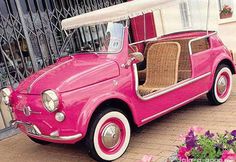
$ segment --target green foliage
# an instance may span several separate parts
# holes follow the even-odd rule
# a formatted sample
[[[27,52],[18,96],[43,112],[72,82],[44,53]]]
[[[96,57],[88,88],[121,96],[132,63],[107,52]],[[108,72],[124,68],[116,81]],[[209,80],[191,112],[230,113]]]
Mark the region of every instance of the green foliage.
[[[233,153],[234,155],[236,152],[236,131],[232,131],[231,133],[227,132],[223,134],[218,134],[218,133],[215,135],[209,131],[208,131],[204,133],[194,132],[194,130],[190,130],[190,132],[186,135],[185,142],[178,147],[178,153],[177,155],[180,161],[182,159],[186,160],[191,159],[193,162],[201,160],[201,162],[209,162],[209,160],[214,160],[221,159],[225,151],[229,151]],[[194,141],[194,146],[193,144]],[[190,144],[192,145],[187,145]]]
[[[217,149],[215,146],[217,145],[217,142],[214,140],[206,137],[202,135],[199,138],[198,142],[197,143],[198,147],[192,149],[191,151],[191,155],[196,159],[219,159],[221,157],[222,151],[221,149]]]

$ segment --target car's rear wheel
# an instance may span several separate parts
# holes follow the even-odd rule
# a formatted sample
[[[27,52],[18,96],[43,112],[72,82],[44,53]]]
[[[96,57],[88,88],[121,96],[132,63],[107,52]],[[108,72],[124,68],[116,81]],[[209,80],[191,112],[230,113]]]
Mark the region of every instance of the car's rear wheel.
[[[126,150],[129,144],[131,131],[129,122],[125,114],[121,111],[117,109],[113,108],[108,108],[97,115],[93,120],[90,126],[89,131],[87,137],[87,143],[90,154],[95,160],[102,161],[112,161],[122,156]]]
[[[32,141],[35,143],[42,145],[47,145],[51,143],[51,142],[41,140],[28,136],[31,140]]]
[[[211,89],[208,93],[207,95],[208,99],[209,100],[211,104],[215,105],[219,105],[225,102],[226,102],[229,97],[231,93],[232,87],[232,73],[230,69],[227,65],[222,64],[217,68],[215,76],[213,85]]]

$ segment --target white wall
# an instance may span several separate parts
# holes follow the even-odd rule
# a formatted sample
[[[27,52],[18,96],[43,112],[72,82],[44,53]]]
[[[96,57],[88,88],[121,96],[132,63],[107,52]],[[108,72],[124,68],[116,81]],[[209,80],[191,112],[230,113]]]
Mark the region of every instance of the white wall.
[[[191,22],[191,26],[187,29],[199,29],[206,30],[207,14],[207,0],[176,0],[171,4],[167,7],[159,11],[154,12],[154,16],[155,20],[157,34],[158,36],[169,33],[182,30],[187,30],[183,26],[180,9],[179,3],[183,2],[187,2],[189,7],[189,14]],[[220,8],[219,7],[218,0],[210,0],[210,5],[209,14],[210,12],[209,21],[209,29],[217,31],[220,37],[224,43],[229,49],[233,50],[235,55],[236,60],[236,0],[233,1],[235,2],[230,4],[233,9],[234,13],[232,18],[224,19],[219,19],[219,12]],[[224,0],[225,4],[228,0]]]
[[[164,34],[169,33],[183,29],[182,28],[181,17],[180,12],[179,5],[177,1],[176,2],[170,5],[159,11],[159,10],[154,12],[154,16],[156,27],[157,35],[159,36]]]
[[[233,58],[236,58],[236,0],[222,0],[223,4],[222,5],[226,4],[231,6],[233,10],[233,16],[230,18],[224,19],[220,19],[219,22],[219,35],[222,40],[226,46],[230,49],[234,51],[235,57]]]
[[[204,30],[206,29],[207,19],[207,7],[208,5],[207,0],[178,0],[180,1],[176,1],[167,7],[162,9],[160,13],[159,11],[154,12],[157,34],[161,35],[177,31],[186,30]],[[218,12],[219,11],[217,1],[215,0],[210,0],[209,21],[209,29],[212,30],[218,30],[218,23],[219,19]],[[187,2],[189,7],[189,14],[190,22],[191,26],[189,28],[185,28],[182,21],[181,16],[180,5],[178,5],[182,2]]]
[[[182,30],[182,25],[180,12],[179,5],[180,4],[176,3],[169,6],[165,8],[160,11],[156,11],[154,14],[155,22],[157,24],[156,28],[158,36],[159,35],[161,35],[165,33],[170,33],[176,31]]]
[[[234,22],[224,24],[220,24],[219,27],[219,35],[222,40],[227,47],[228,48],[234,51],[236,57],[236,21]]]
[[[208,4],[207,0],[188,0],[189,4],[189,8],[191,17],[192,25],[192,29],[200,29],[204,30],[206,29],[207,21],[208,8]],[[210,0],[209,12],[209,16],[208,27],[210,30],[218,30],[218,10],[218,4],[216,0]]]

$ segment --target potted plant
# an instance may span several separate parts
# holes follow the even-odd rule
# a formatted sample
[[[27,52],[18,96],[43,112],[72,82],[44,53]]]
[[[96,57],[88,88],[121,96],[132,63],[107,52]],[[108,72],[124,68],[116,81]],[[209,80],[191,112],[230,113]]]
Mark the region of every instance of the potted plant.
[[[220,11],[220,19],[222,19],[232,17],[233,11],[232,13],[232,8],[228,5],[224,5],[223,9]]]
[[[207,161],[232,162],[236,162],[236,130],[235,130],[231,132],[227,132],[227,131],[223,134],[216,133],[216,134],[212,133],[209,131],[204,131],[204,129],[198,127],[194,127],[190,129],[186,135],[182,136],[184,143],[179,146],[178,147],[177,154],[173,160],[173,157],[171,161],[177,162],[181,162],[183,161],[188,162]]]

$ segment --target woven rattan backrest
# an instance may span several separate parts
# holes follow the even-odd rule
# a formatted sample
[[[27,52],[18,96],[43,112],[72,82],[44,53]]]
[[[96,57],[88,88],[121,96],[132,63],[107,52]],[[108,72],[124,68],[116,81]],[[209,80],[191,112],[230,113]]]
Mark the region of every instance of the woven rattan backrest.
[[[188,45],[189,41],[188,39],[181,39],[179,40],[173,40],[174,42],[178,42],[180,44],[181,48],[180,59],[179,66],[179,70],[191,70],[190,57],[189,49]]]
[[[191,45],[192,49],[192,53],[194,53],[192,54],[204,51],[210,48],[210,46],[209,42],[207,38],[203,39],[202,39],[195,41],[193,41]]]
[[[178,77],[178,68],[180,52],[181,48],[179,43],[175,42],[166,42],[162,43],[156,43],[151,45],[147,52],[147,73],[146,80],[144,84],[144,86],[149,87],[166,87],[174,84],[177,83]]]
[[[188,43],[189,43],[189,39],[181,39],[177,40],[169,40],[169,42],[178,42],[180,44],[181,48],[180,59],[179,66],[179,70],[191,70],[190,57]],[[160,42],[158,43],[163,42],[165,42],[160,40],[161,41],[152,42],[148,42],[146,45],[144,53],[144,57],[146,58],[147,52],[151,45]]]

